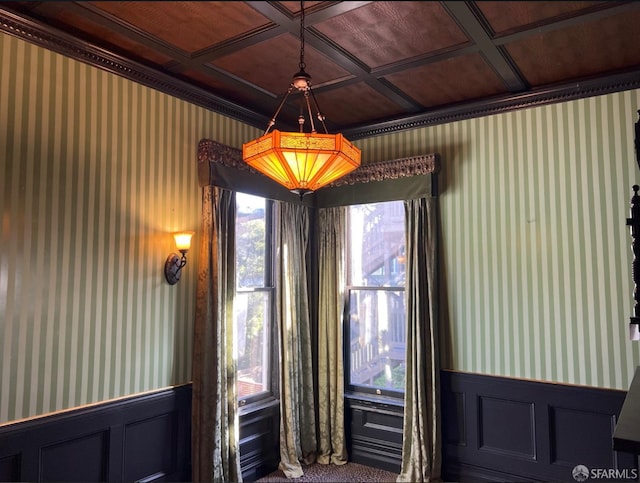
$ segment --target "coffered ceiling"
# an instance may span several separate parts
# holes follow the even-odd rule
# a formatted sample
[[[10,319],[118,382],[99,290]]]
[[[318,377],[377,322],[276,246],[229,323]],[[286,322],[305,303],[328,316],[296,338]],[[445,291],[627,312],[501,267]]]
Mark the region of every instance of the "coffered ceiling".
[[[310,73],[314,92],[331,132],[339,129],[354,138],[498,112],[505,110],[640,87],[640,2],[590,1],[410,1],[316,2],[304,2],[306,72]],[[300,65],[300,2],[113,1],[91,2],[30,1],[26,2],[0,2],[0,28],[4,31],[241,120],[264,129]],[[294,95],[278,117],[278,124],[294,126],[299,110]]]

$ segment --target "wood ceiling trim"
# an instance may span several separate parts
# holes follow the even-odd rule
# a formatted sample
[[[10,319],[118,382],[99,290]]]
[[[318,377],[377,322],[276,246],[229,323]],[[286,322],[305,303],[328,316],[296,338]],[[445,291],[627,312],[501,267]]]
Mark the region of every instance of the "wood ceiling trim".
[[[482,99],[507,93],[504,85],[479,52],[465,56],[459,56],[448,59],[438,64],[425,64],[412,70],[390,75],[385,78],[387,81],[412,97],[423,106],[422,111],[460,103],[470,99]]]
[[[493,39],[494,44],[499,46],[521,40],[534,35],[541,35],[555,31],[569,28],[583,23],[601,20],[619,14],[640,9],[640,2],[634,1],[629,2],[612,2],[596,5],[591,9],[578,11],[570,17],[559,20],[553,19],[544,23],[537,23],[533,25],[529,25],[524,29],[519,30],[516,32],[501,34]]]
[[[86,42],[81,41],[74,36],[30,18],[26,18],[0,6],[0,31],[47,49],[146,86],[214,111],[262,129],[268,122],[268,117],[259,115],[255,112],[214,95],[207,91],[175,78],[160,71],[110,52]]]
[[[327,7],[310,14],[305,14],[305,43],[321,52],[339,66],[348,71],[353,77],[346,81],[350,84],[354,82],[363,81],[375,90],[409,112],[417,112],[422,108],[415,101],[373,76],[369,70],[340,47],[318,31],[310,27],[314,24],[358,8],[372,2],[349,2],[346,6],[343,2]],[[297,37],[299,37],[300,24],[298,18],[294,18],[267,2],[253,1],[248,3],[271,21],[277,24]],[[322,92],[342,86],[342,82],[327,84],[323,89],[313,89],[317,92]]]
[[[156,50],[168,57],[179,59],[180,62],[186,62],[190,59],[185,52],[153,37],[134,26],[125,23],[116,17],[92,5],[88,2],[74,2],[65,3],[65,9],[84,17],[105,28],[112,30],[129,39],[151,49]],[[38,6],[37,11],[46,14],[57,11],[56,2],[43,2]]]
[[[420,108],[419,104],[383,82],[377,76],[372,76],[372,73],[362,66],[355,59],[351,59],[349,54],[343,51],[341,47],[333,43],[319,32],[314,30],[309,32],[313,40],[308,43],[318,50],[322,52],[339,65],[351,73],[353,77],[346,81],[330,84],[315,90],[317,92],[323,92],[335,89],[346,85],[342,82],[350,83],[363,81],[379,93],[391,99],[398,105],[411,112],[417,112]],[[341,55],[336,55],[336,52],[341,52]]]
[[[393,120],[342,130],[343,135],[351,140],[355,140],[407,130],[498,114],[516,110],[541,106],[640,88],[640,69],[634,69],[629,71],[609,76],[580,80],[560,85],[535,89],[528,92],[515,94],[508,94],[474,102],[467,102],[434,110],[414,116],[409,116],[399,120]]]
[[[191,69],[199,70],[207,75],[211,75],[211,71],[202,65],[236,50],[252,45],[281,34],[284,30],[280,25],[268,25],[263,28],[245,34],[241,37],[224,42],[212,47],[203,49],[191,55],[157,38],[152,36],[132,25],[127,24],[117,17],[87,2],[68,2],[65,8],[85,17],[106,28],[117,32],[130,40],[137,42],[151,49],[156,50],[175,60],[166,65],[168,71],[178,73],[184,70]],[[36,9],[49,14],[56,8],[53,3],[42,2]],[[229,80],[229,76],[217,72],[216,75],[221,74],[225,77],[220,80]]]
[[[240,39],[234,39],[208,51],[198,53],[197,57],[192,57],[181,50],[173,47],[166,43],[141,31],[136,27],[128,24],[116,17],[88,3],[69,2],[64,7],[77,14],[85,17],[104,27],[115,31],[129,39],[176,59],[162,67],[167,71],[178,74],[185,70],[193,69],[222,82],[232,83],[239,92],[245,91],[249,96],[254,94],[252,90],[256,89],[264,94],[263,101],[266,106],[273,102],[273,96],[269,93],[220,69],[211,68],[211,66],[202,64],[206,59],[213,58],[223,55],[229,51],[234,51],[245,44],[256,43],[276,35],[282,28],[275,26],[268,27],[257,33],[252,33]],[[51,12],[55,7],[53,3],[42,2],[37,8],[44,13]]]
[[[66,8],[60,5],[67,5],[57,2],[52,9],[49,4],[46,8],[33,9],[28,13],[40,18],[49,18],[52,26],[57,27],[90,42],[94,40],[108,50],[112,49],[133,60],[138,60],[149,65],[159,66],[170,64],[174,58],[156,48],[151,48],[127,35],[122,34],[119,30],[109,28],[93,20],[90,15],[84,15],[85,11],[80,12],[73,8]]]
[[[635,11],[606,18],[597,22],[581,23],[562,31],[555,31],[544,35],[532,36],[523,40],[509,44],[505,47],[531,85],[538,87],[576,79],[604,75],[640,66],[640,50],[632,47],[640,44],[640,31],[637,27],[640,23],[640,10]]]
[[[320,4],[331,2],[319,2],[319,4],[305,10],[305,26],[310,27],[326,20],[346,13],[371,3],[371,1],[358,1],[342,2],[338,1],[329,6],[325,6]],[[292,15],[285,7],[278,8],[277,3],[273,4],[271,2],[257,1],[247,1],[246,3],[275,23],[289,25],[292,33],[298,35],[300,26],[297,13]]]
[[[268,117],[219,97],[206,90],[169,75],[163,70],[154,69],[78,39],[62,30],[50,26],[28,13],[21,14],[5,4],[0,7],[0,31],[26,41],[139,83],[261,129],[268,123]],[[382,122],[374,122],[344,130],[344,134],[351,139],[359,139],[383,134],[489,115],[525,108],[622,91],[640,88],[640,68],[634,67],[624,72],[613,76],[584,79],[575,79],[566,84],[536,89],[521,94],[508,94],[490,99],[461,103],[457,105]],[[621,13],[625,8],[636,9],[637,5],[626,4],[608,9],[610,15]],[[530,29],[528,35],[534,35]]]
[[[342,1],[333,2],[333,5],[327,6],[322,6],[322,8],[315,8],[321,6],[319,5],[310,8],[307,12],[305,8],[305,25],[312,26],[337,16],[344,14],[374,2],[371,1],[350,1],[346,2]],[[319,2],[322,3],[330,3],[328,2]]]
[[[371,73],[379,78],[418,67],[433,63],[437,63],[455,57],[463,56],[476,53],[480,50],[478,46],[474,44],[468,44],[464,46],[457,46],[434,54],[430,53],[412,58],[392,64],[382,66],[372,69]]]
[[[326,38],[320,32],[310,27],[315,23],[322,21],[325,17],[334,15],[333,10],[337,7],[333,6],[327,8],[322,12],[314,14],[305,15],[305,43],[310,45],[325,55],[335,63],[356,77],[363,78],[369,74],[366,68],[346,52]],[[268,2],[254,1],[246,3],[249,4],[276,25],[278,25],[284,30],[299,38],[300,24],[297,18],[289,16]],[[369,2],[353,2],[356,3],[371,3]],[[320,13],[324,13],[322,17],[319,17]]]
[[[415,113],[420,112],[423,108],[419,103],[384,79],[380,78],[378,79],[371,79],[365,80],[365,83],[376,91],[403,108],[406,112]]]
[[[507,3],[499,1],[487,1],[475,2],[475,6],[482,15],[493,37],[501,36],[538,26],[573,17],[594,10],[594,6],[603,8],[595,4],[609,3],[613,4],[617,3],[609,0],[547,1],[540,2],[528,0],[530,1],[512,1]]]
[[[247,1],[246,3],[268,19],[269,21],[298,38],[300,30],[299,14],[293,15],[285,7],[279,7],[276,3],[260,1]],[[338,16],[371,3],[371,1],[357,1],[353,2],[337,2],[330,6],[317,9],[319,5],[309,10],[305,9],[305,30],[309,30],[309,28],[328,19]]]
[[[191,61],[194,63],[210,63],[218,58],[223,57],[237,51],[260,43],[283,34],[288,30],[279,25],[269,25],[262,29],[243,35],[242,37],[231,39],[208,48],[203,49],[193,54]]]
[[[456,21],[460,27],[479,48],[480,52],[488,63],[503,81],[510,92],[522,92],[528,88],[527,84],[505,52],[504,52],[494,44],[483,22],[479,21],[479,14],[469,6],[467,2],[451,1],[442,2],[444,7]]]

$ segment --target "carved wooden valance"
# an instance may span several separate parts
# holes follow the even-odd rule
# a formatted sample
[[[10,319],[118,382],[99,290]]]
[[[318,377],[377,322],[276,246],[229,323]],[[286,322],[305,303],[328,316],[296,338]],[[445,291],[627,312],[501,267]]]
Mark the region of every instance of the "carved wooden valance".
[[[430,154],[373,163],[364,164],[349,174],[327,186],[334,187],[403,178],[437,173],[440,169],[439,155],[435,154]],[[203,183],[202,175],[208,176],[211,171],[208,167],[211,163],[263,176],[244,162],[242,158],[242,150],[224,145],[209,139],[204,139],[199,142],[198,153],[198,163],[201,176],[201,186]],[[208,179],[207,183],[212,181]]]
[[[242,160],[242,150],[225,145],[209,139],[203,139],[199,142],[198,151],[198,165],[204,164],[215,163],[228,167],[246,171],[257,172]]]
[[[437,173],[439,170],[439,157],[435,154],[431,154],[386,161],[366,164],[361,166],[347,175],[337,180],[328,186],[333,187],[378,181],[416,176]]]

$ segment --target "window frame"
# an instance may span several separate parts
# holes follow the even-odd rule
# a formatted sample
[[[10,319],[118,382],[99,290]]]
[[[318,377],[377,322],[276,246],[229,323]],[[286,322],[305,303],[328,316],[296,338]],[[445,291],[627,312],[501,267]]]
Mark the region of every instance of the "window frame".
[[[351,284],[351,261],[352,253],[350,247],[350,211],[352,207],[393,202],[404,203],[403,199],[385,201],[360,203],[347,206],[345,238],[345,282],[343,322],[343,360],[345,393],[358,393],[390,398],[394,400],[400,400],[404,399],[405,390],[397,390],[353,383],[351,379],[351,370],[352,366],[351,355],[351,316],[352,310],[351,303],[353,291],[366,292],[401,292],[405,297],[406,291],[405,285],[398,286],[372,285],[367,286]],[[406,219],[403,218],[403,225],[406,229]],[[405,248],[406,246],[406,230],[402,230],[405,234]],[[405,326],[407,316],[405,307]]]
[[[259,195],[242,192],[236,193],[262,198],[265,202],[265,261],[263,286],[255,287],[239,288],[237,282],[234,292],[234,303],[237,293],[268,293],[270,297],[268,337],[269,337],[269,346],[267,350],[270,367],[268,372],[269,384],[269,389],[241,398],[237,392],[238,385],[236,380],[236,398],[240,415],[259,410],[267,404],[279,399],[279,384],[277,340],[276,305],[275,269],[275,232],[274,201]],[[234,270],[237,270],[237,259],[234,263]],[[234,315],[234,331],[236,320]],[[236,224],[238,215],[236,210]],[[236,253],[237,251],[237,239],[236,241]]]

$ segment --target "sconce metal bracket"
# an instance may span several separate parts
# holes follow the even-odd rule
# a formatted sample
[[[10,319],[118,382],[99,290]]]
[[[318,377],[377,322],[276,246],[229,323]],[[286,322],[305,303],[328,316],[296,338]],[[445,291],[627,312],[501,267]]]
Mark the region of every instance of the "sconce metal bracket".
[[[186,264],[186,259],[185,254],[181,256],[175,253],[171,253],[166,260],[165,264],[164,273],[165,277],[167,281],[170,285],[174,285],[180,280],[181,270]]]

